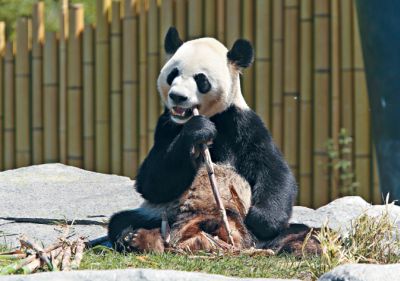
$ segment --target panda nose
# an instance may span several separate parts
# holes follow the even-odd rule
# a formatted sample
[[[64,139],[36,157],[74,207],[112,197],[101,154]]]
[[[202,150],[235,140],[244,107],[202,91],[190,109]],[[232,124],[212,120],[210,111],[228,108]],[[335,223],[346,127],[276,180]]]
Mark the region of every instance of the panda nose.
[[[173,92],[169,94],[169,97],[177,104],[182,103],[188,99],[188,97],[180,95],[176,93]]]

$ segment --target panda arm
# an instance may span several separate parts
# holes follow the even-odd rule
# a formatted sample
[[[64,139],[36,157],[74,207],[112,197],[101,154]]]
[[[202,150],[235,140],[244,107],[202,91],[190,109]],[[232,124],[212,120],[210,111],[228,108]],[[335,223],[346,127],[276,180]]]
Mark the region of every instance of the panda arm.
[[[153,203],[160,203],[172,201],[180,196],[190,186],[193,181],[198,169],[192,155],[193,146],[197,143],[206,141],[213,138],[216,133],[213,123],[204,117],[198,116],[193,117],[184,126],[175,124],[170,119],[169,113],[165,112],[159,119],[155,134],[155,138],[154,145],[146,159],[144,161],[139,170],[136,181],[136,189],[147,200]]]

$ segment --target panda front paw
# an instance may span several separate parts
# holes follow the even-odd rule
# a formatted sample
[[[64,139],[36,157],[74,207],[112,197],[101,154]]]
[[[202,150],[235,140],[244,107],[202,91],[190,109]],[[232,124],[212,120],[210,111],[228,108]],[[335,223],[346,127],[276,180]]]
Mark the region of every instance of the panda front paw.
[[[134,231],[130,231],[126,233],[119,241],[122,251],[129,252],[153,252],[160,253],[164,252],[164,242],[161,236],[160,230],[159,228],[153,229],[148,230],[148,229],[141,228]]]
[[[184,126],[182,132],[184,136],[189,142],[191,146],[196,146],[203,143],[206,144],[212,141],[216,137],[217,133],[214,123],[207,118],[199,115],[200,116],[193,116]]]

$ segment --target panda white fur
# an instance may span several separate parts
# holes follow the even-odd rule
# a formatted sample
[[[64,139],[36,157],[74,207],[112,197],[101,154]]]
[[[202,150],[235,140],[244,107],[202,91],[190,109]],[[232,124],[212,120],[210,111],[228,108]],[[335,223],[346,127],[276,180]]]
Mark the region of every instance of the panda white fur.
[[[193,224],[197,225],[196,231],[185,231],[194,237],[201,231],[216,233],[219,228],[218,216],[212,211],[216,209],[206,174],[198,152],[198,144],[213,142],[210,148],[212,161],[217,164],[217,176],[220,182],[219,187],[224,195],[232,194],[232,185],[236,194],[240,195],[236,200],[243,203],[241,207],[231,203],[235,201],[229,196],[225,199],[231,224],[238,234],[237,240],[242,247],[247,247],[258,241],[270,241],[287,228],[297,190],[296,183],[288,166],[261,120],[248,106],[243,97],[240,86],[240,74],[242,69],[249,66],[253,61],[253,50],[249,42],[239,38],[230,50],[214,38],[204,38],[183,42],[175,28],[170,28],[165,39],[165,49],[170,58],[161,71],[157,82],[160,95],[166,109],[159,118],[154,139],[154,145],[149,154],[139,169],[136,181],[136,189],[146,201],[143,206],[134,210],[123,211],[114,215],[109,222],[109,237],[117,249],[126,251],[145,250],[163,251],[163,243],[159,229],[161,222],[161,210],[167,209],[168,218],[176,244],[185,247],[196,249],[207,248],[205,244],[182,233],[186,226]],[[193,107],[199,108],[200,116],[193,116]]]

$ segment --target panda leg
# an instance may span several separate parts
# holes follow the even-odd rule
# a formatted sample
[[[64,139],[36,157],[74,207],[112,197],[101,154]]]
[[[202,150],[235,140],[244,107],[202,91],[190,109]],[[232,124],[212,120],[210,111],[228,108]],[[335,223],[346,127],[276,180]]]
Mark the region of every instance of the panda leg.
[[[146,235],[138,235],[141,234],[145,234],[145,230],[152,230],[156,231],[151,236],[155,238],[154,245],[159,245],[158,238],[155,234],[161,225],[161,217],[151,212],[144,208],[139,208],[137,209],[124,211],[114,214],[111,218],[108,227],[108,236],[116,250],[121,252],[125,251],[130,252],[142,250],[135,246],[143,244],[138,241],[145,242],[142,238]],[[159,236],[160,240],[161,236]]]

